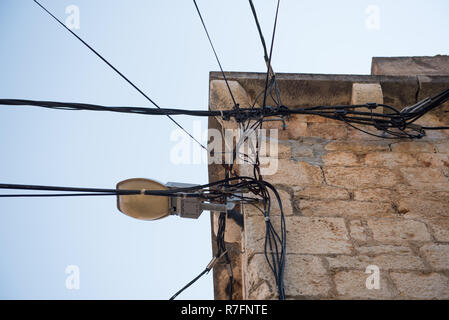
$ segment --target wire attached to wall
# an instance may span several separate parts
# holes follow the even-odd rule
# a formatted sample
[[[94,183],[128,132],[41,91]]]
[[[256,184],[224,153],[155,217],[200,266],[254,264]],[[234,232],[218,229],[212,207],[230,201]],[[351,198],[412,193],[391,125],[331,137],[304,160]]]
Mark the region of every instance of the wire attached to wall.
[[[239,123],[245,123],[244,128],[248,130],[248,125],[251,121],[264,120],[274,117],[287,117],[291,115],[314,115],[344,122],[358,130],[363,131],[363,129],[354,126],[359,125],[369,126],[384,133],[379,138],[422,138],[425,134],[425,130],[448,130],[449,126],[420,126],[415,123],[420,118],[449,100],[449,88],[434,96],[427,98],[417,103],[412,110],[410,105],[399,109],[393,106],[385,104],[369,103],[356,105],[316,106],[292,109],[282,105],[278,99],[272,99],[278,104],[274,107],[254,108],[255,102],[251,108],[241,108],[237,110],[196,110],[136,107],[122,106],[107,106],[79,103],[43,101],[16,99],[0,99],[0,105],[7,106],[32,106],[58,110],[81,111],[100,111],[146,115],[184,115],[202,117],[220,117],[225,121],[233,119]],[[277,94],[275,78],[268,87],[275,90]],[[375,110],[383,107],[390,113],[375,112]],[[259,99],[263,91],[255,98]],[[369,109],[369,111],[360,111],[360,109]],[[374,133],[366,132],[368,134],[375,135]]]

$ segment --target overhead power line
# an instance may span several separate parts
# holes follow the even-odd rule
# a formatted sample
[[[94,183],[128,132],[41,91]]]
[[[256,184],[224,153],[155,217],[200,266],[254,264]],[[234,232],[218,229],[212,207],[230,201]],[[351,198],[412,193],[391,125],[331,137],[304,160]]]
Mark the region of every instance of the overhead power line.
[[[193,0],[195,7],[200,19],[211,47],[215,56],[215,57],[220,69],[225,82],[228,90],[232,99],[234,106],[234,108],[239,108],[239,107],[235,99],[229,84],[226,76],[223,69],[219,58],[212,41],[205,23],[199,8],[196,1],[197,0]]]
[[[63,27],[68,31],[75,37],[84,45],[97,56],[113,70],[122,78],[128,83],[139,93],[144,97],[152,104],[157,108],[160,108],[158,104],[153,100],[138,87],[134,83],[115,67],[99,53],[91,46],[79,36],[69,28],[46,8],[40,3],[36,0],[32,0],[48,14]],[[169,115],[166,116],[177,126],[182,130],[191,138],[199,144],[203,149],[207,150],[207,148],[202,144],[185,129],[175,120]]]
[[[182,115],[204,117],[221,117],[225,120],[233,119],[240,123],[250,120],[259,120],[270,117],[281,116],[288,116],[294,114],[315,115],[336,120],[342,121],[352,126],[359,125],[367,125],[384,132],[395,138],[419,138],[425,135],[421,130],[447,130],[449,126],[419,126],[414,123],[425,114],[449,100],[449,88],[431,98],[427,98],[412,106],[405,107],[401,110],[389,105],[372,103],[353,105],[319,106],[292,109],[284,106],[257,108],[243,108],[228,110],[196,110],[136,107],[124,106],[106,106],[82,103],[60,102],[13,99],[0,99],[0,105],[9,106],[30,106],[61,110],[73,110],[101,111],[147,115]],[[374,112],[379,106],[388,109],[389,113]],[[393,129],[400,130],[394,133]],[[363,129],[356,127],[359,131]],[[411,129],[411,133],[406,132]]]
[[[267,94],[269,77],[270,76],[271,64],[272,57],[275,37],[277,24],[278,18],[278,14],[279,10],[280,0],[278,0],[277,3],[275,18],[272,35],[271,45],[270,48],[270,52],[267,63],[267,68],[265,86],[264,93],[264,97],[262,106],[265,107],[266,105]],[[274,73],[273,76],[274,78]]]

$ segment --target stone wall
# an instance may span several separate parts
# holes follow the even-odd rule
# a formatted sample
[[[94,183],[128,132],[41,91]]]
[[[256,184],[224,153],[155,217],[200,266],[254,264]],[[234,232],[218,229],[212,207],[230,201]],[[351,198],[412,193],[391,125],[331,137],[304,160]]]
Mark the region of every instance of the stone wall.
[[[287,257],[285,284],[287,297],[291,299],[449,299],[449,132],[429,132],[428,136],[418,141],[380,139],[357,131],[340,122],[313,116],[292,116],[287,123],[287,129],[279,131],[279,166],[276,174],[263,177],[275,185],[280,192],[285,210],[287,230]],[[408,105],[449,86],[449,77],[424,77],[292,75],[278,75],[283,101],[289,108],[322,104],[346,104],[369,97],[399,106]],[[261,213],[247,206],[244,210],[245,218],[244,229],[229,223],[227,242],[232,253],[234,269],[237,273],[234,298],[253,299],[276,299],[274,281],[263,254],[265,224]],[[239,103],[244,107],[263,86],[264,74],[228,73]],[[211,72],[210,109],[231,108],[232,104],[220,74]],[[420,122],[430,125],[449,124],[449,109],[447,104],[444,109],[424,117]],[[226,273],[220,264],[214,274],[216,299],[225,298]],[[367,289],[365,283],[370,274],[364,272],[370,264],[380,268],[380,289]],[[234,124],[211,119],[208,126],[215,128],[230,127]],[[210,181],[218,179],[222,174],[219,167],[210,165]],[[268,122],[264,128],[280,128],[280,122]],[[274,209],[273,223],[277,227],[279,210]],[[242,165],[239,169],[242,175],[248,168]]]

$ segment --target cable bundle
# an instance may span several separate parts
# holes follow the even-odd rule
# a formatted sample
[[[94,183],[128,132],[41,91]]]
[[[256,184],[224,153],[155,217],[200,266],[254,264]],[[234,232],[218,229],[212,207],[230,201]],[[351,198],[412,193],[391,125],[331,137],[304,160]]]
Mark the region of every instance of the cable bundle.
[[[386,104],[369,103],[356,105],[316,106],[292,109],[282,105],[275,77],[273,75],[267,88],[276,106],[264,106],[256,109],[255,105],[264,91],[258,94],[254,103],[250,108],[235,108],[231,110],[215,110],[211,111],[176,109],[120,106],[104,106],[91,104],[13,99],[0,99],[0,105],[11,106],[32,106],[60,110],[73,110],[102,111],[148,115],[183,115],[205,117],[221,117],[224,121],[233,119],[243,125],[241,129],[248,130],[252,120],[257,122],[252,128],[260,128],[259,124],[265,120],[275,117],[280,117],[280,121],[291,115],[314,115],[345,122],[350,126],[365,133],[383,138],[422,138],[425,134],[425,130],[448,130],[449,126],[442,126],[436,127],[415,125],[415,122],[427,113],[435,109],[449,100],[449,88],[435,96],[427,98],[414,105],[405,107],[401,110]],[[369,126],[383,132],[382,136],[356,127],[356,125]],[[381,107],[385,108],[389,113],[374,112]],[[369,109],[369,111],[360,111],[360,109]]]

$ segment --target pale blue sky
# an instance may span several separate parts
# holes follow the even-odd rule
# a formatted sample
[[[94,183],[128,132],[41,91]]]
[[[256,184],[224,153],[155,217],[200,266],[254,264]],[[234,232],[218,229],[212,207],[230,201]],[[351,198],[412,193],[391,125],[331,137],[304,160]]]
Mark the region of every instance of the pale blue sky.
[[[173,217],[155,222],[145,222],[132,219],[116,211],[114,198],[2,199],[0,205],[0,298],[38,299],[167,299],[205,267],[211,256],[210,223],[208,213],[195,222]],[[175,127],[167,118],[117,114],[58,111],[29,108],[0,107],[0,182],[113,188],[118,181],[133,177],[153,178],[162,182],[173,181],[195,183],[207,183],[207,165],[175,165],[170,162],[169,153],[174,144],[169,138]],[[395,56],[448,54],[449,2],[445,0],[414,1],[410,0],[381,1],[371,0],[314,1],[282,0],[273,63],[276,72],[370,74],[371,56]],[[65,8],[72,4],[80,7],[81,29],[75,31],[163,107],[206,109],[208,101],[208,72],[218,68],[191,1],[109,0],[41,0],[56,16],[66,20]],[[30,0],[0,0],[0,97],[94,103],[108,105],[131,105],[150,106],[148,102]],[[262,51],[248,3],[243,0],[197,0],[226,71],[265,71]],[[263,30],[269,40],[274,16],[275,1],[255,0]],[[212,278],[209,274],[179,298],[213,299]],[[66,265],[79,265],[81,290],[66,290]],[[366,7],[376,4],[380,10],[380,31],[365,28]],[[176,117],[187,130],[193,131],[193,118]]]

